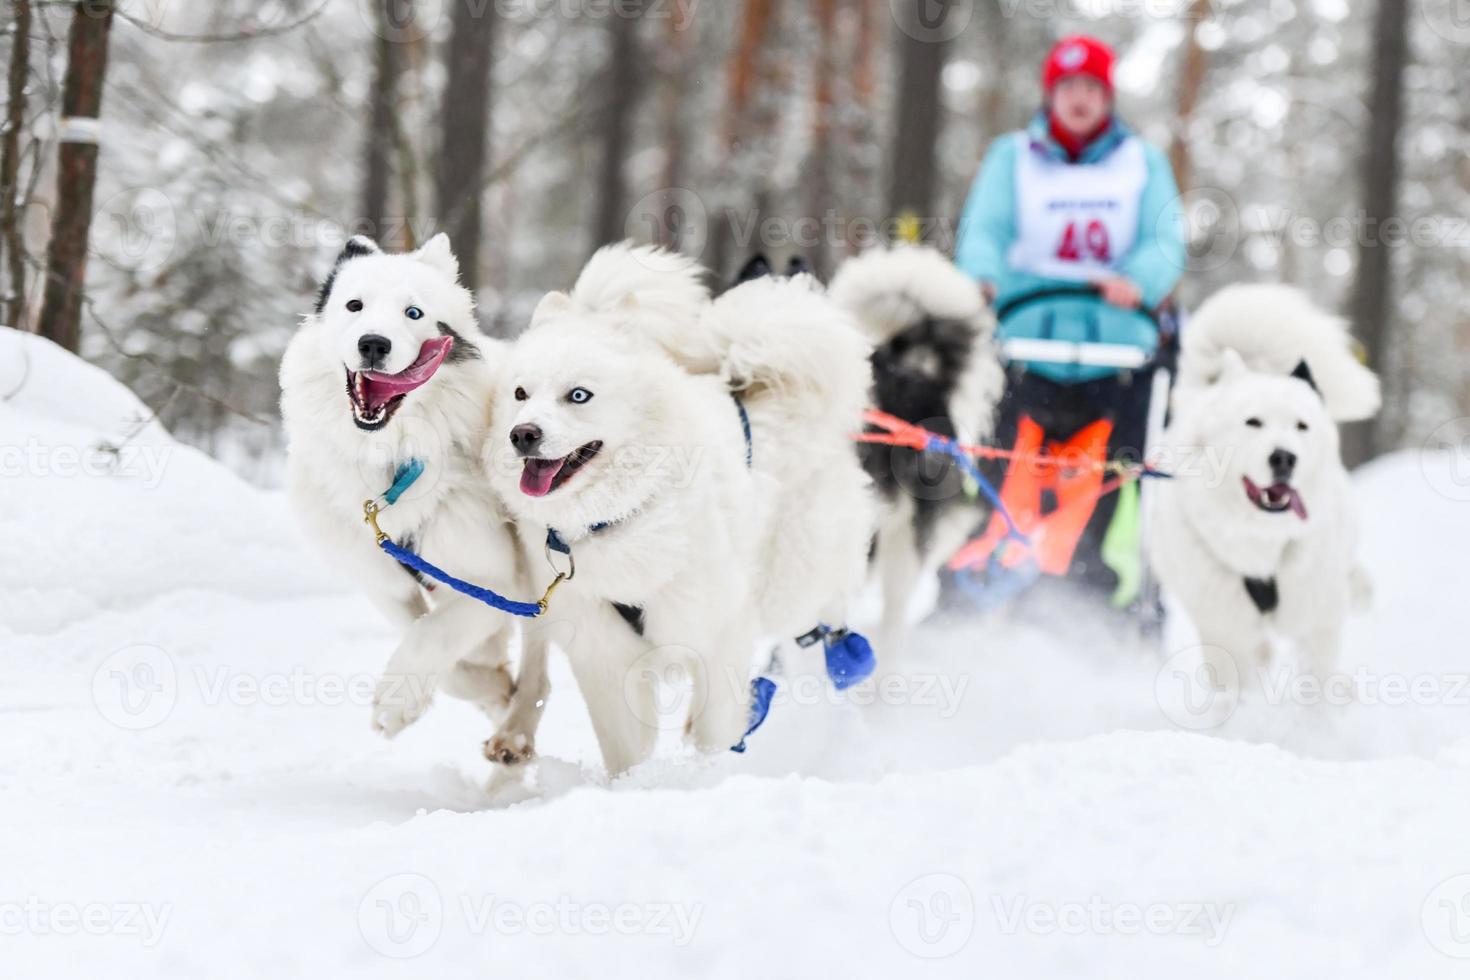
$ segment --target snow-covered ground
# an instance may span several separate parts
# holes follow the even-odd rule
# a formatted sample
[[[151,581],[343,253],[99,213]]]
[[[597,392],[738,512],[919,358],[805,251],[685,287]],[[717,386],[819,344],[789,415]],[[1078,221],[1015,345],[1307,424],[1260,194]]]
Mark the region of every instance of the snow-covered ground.
[[[558,663],[537,766],[495,785],[479,750],[485,725],[469,707],[447,700],[392,744],[370,733],[366,703],[394,640],[366,602],[329,577],[299,538],[281,496],[256,490],[151,425],[126,389],[40,341],[0,329],[0,399],[0,519],[0,973],[16,977],[507,976],[1186,977],[1465,977],[1470,965],[1470,671],[1461,603],[1469,597],[1470,484],[1446,457],[1406,453],[1371,466],[1359,481],[1369,525],[1363,554],[1378,583],[1376,611],[1354,622],[1343,667],[1357,693],[1341,707],[1274,676],[1219,726],[1205,730],[1186,637],[1154,649],[1068,612],[1044,622],[995,622],[931,629],[880,685],[831,703],[822,691],[785,692],[745,757],[662,757],[609,787],[601,776],[589,727],[563,662]]]

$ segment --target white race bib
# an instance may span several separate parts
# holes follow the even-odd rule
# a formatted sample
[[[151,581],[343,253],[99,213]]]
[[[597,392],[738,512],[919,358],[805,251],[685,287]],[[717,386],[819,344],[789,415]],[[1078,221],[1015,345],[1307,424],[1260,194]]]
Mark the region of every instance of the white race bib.
[[[1017,137],[1025,142],[1016,159],[1017,236],[1007,256],[1012,269],[1043,277],[1074,281],[1089,281],[1112,272],[1131,251],[1137,238],[1141,196],[1149,173],[1143,146],[1137,138],[1129,135],[1113,152],[1099,162],[1082,164],[1061,162],[1032,147],[1025,133]]]

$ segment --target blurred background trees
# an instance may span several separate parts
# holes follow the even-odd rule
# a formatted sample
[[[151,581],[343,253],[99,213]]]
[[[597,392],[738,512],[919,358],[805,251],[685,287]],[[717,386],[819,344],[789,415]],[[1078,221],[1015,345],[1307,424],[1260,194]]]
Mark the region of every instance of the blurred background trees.
[[[1418,443],[1440,421],[1470,413],[1470,155],[1470,29],[1455,0],[1157,0],[411,0],[221,0],[208,4],[118,0],[102,102],[103,133],[80,323],[80,349],[140,391],[172,430],[260,481],[273,482],[279,457],[275,373],[280,353],[344,238],[359,231],[406,249],[443,227],[452,234],[487,330],[514,335],[544,289],[566,287],[593,246],[625,235],[681,247],[727,277],[754,251],[803,256],[824,274],[864,244],[915,231],[940,248],[951,248],[959,210],[987,143],[1024,123],[1039,104],[1039,61],[1056,36],[1086,30],[1119,48],[1119,110],[1146,137],[1168,149],[1184,188],[1192,257],[1181,295],[1190,304],[1232,280],[1287,280],[1352,317],[1384,377],[1390,400],[1362,453]],[[53,226],[79,200],[57,193],[62,107],[76,3],[2,1],[8,98],[0,140],[0,316],[33,329],[41,319]]]

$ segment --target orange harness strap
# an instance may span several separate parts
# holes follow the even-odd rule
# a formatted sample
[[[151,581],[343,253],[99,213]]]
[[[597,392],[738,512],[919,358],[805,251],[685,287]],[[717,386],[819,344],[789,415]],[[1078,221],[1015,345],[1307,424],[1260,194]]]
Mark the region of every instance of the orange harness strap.
[[[951,571],[984,566],[1003,543],[998,560],[1006,568],[1016,568],[1030,558],[1044,574],[1059,576],[1067,573],[1081,537],[1102,495],[1107,447],[1114,424],[1105,418],[1089,424],[1064,443],[1049,442],[1044,456],[1041,452],[1046,434],[1029,415],[1020,419],[1011,465],[999,492],[1001,501],[1032,546],[1029,550],[1007,539],[1008,527],[999,512],[993,514],[985,533],[961,549],[948,563]],[[1043,513],[1043,493],[1051,490],[1055,507]]]

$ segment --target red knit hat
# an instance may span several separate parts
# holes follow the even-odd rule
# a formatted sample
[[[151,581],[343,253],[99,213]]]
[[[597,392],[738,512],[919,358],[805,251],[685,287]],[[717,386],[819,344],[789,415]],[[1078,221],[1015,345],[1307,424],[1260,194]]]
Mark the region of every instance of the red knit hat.
[[[1076,74],[1088,75],[1100,81],[1109,92],[1113,91],[1113,71],[1115,55],[1111,48],[1097,39],[1082,34],[1060,39],[1049,53],[1043,65],[1042,79],[1044,90],[1049,93],[1058,80],[1066,76]]]

